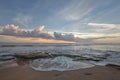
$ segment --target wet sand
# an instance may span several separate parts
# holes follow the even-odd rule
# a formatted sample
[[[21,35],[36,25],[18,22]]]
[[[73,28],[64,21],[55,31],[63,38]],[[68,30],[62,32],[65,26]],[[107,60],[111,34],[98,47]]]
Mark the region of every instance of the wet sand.
[[[57,71],[36,71],[30,68],[28,65],[18,66],[15,64],[14,65],[9,67],[3,68],[0,69],[0,80],[120,80],[120,70],[113,67],[106,66],[108,67],[102,66],[96,66],[91,68],[83,69],[68,71],[61,71],[63,72]]]

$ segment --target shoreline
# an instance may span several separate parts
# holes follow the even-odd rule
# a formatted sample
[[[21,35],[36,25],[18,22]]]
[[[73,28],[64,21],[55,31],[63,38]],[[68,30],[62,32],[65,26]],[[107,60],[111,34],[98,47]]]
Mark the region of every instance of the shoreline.
[[[3,80],[120,80],[120,70],[115,68],[114,66],[96,66],[89,68],[75,70],[67,71],[36,71],[31,68],[27,65],[21,65],[13,64],[13,65],[8,67],[2,68],[0,70],[0,79]]]

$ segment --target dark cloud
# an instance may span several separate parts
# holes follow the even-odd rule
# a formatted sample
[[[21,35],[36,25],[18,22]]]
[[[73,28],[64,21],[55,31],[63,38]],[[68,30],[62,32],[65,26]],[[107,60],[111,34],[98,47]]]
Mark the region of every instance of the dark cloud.
[[[93,43],[94,39],[92,38],[82,39],[84,38],[75,37],[74,34],[70,33],[62,33],[54,32],[54,38],[58,40],[62,40],[71,41],[78,42],[82,44],[87,43]]]
[[[54,38],[59,40],[63,40],[74,41],[75,39],[74,35],[72,34],[65,34],[54,32]]]

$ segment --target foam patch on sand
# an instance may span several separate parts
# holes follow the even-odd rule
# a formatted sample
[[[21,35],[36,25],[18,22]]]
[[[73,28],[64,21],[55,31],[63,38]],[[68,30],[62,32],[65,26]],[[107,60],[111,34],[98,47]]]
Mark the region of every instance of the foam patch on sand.
[[[82,68],[87,68],[92,67],[95,65],[88,63],[77,61],[73,61],[72,58],[64,57],[65,56],[60,56],[58,57],[53,58],[41,59],[37,59],[32,61],[30,65],[34,70],[41,71],[51,71],[55,70],[59,71],[74,70]]]

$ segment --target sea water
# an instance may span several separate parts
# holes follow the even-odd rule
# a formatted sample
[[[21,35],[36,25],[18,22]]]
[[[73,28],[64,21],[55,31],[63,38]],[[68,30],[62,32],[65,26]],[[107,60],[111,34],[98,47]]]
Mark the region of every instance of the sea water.
[[[30,44],[10,43],[1,43],[0,46],[0,58],[10,58],[8,57],[4,57],[1,55],[17,53],[22,53],[26,54],[33,53],[41,52],[43,53],[45,52],[53,54],[68,54],[75,55],[75,54],[87,57],[94,58],[100,58],[105,57],[105,59],[101,59],[101,61],[83,60],[75,61],[71,58],[63,56],[55,57],[56,58],[41,59],[37,59],[30,61],[30,64],[29,64],[33,69],[43,71],[57,70],[61,71],[68,70],[72,70],[76,69],[85,68],[93,67],[95,65],[100,65],[113,64],[120,65],[120,45],[118,44]],[[0,65],[1,64],[8,61],[0,61]]]

